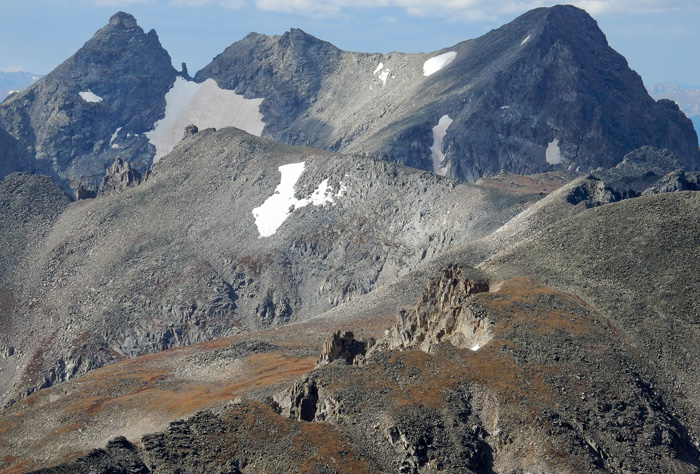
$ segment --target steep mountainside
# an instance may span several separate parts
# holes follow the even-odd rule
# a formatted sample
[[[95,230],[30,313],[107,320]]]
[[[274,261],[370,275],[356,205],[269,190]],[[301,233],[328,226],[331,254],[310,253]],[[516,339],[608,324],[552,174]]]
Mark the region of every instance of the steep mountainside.
[[[401,472],[408,473],[463,472],[619,473],[636,472],[695,473],[700,465],[700,454],[694,442],[697,426],[684,420],[674,399],[655,388],[667,375],[648,364],[643,354],[613,327],[605,317],[577,297],[521,279],[508,280],[491,287],[487,276],[455,264],[431,275],[417,304],[398,312],[393,324],[381,313],[372,320],[386,324],[386,336],[379,336],[381,325],[372,330],[379,340],[357,339],[348,331],[326,339],[321,359],[328,361],[283,388],[276,384],[284,378],[275,372],[268,387],[260,381],[257,389],[232,389],[239,397],[233,402],[170,424],[165,430],[137,438],[114,438],[104,447],[63,465],[38,471],[44,473],[85,472],[193,473],[298,472]],[[95,377],[100,372],[43,395],[39,392],[11,409],[17,414],[31,402],[40,411],[49,403],[66,408],[65,425],[51,423],[54,433],[43,438],[53,445],[71,440],[76,454],[85,453],[100,435],[90,421],[122,409],[136,421],[135,406],[126,394],[101,398],[106,374]],[[287,347],[270,345],[267,341],[283,342],[291,333],[275,336],[273,330],[253,334],[248,345],[237,341],[213,351],[209,348],[178,350],[172,355],[178,360],[196,360],[200,371],[223,366],[234,381],[241,367],[267,367],[275,361],[290,370],[294,360]],[[148,414],[175,408],[177,378],[187,374],[162,358],[158,363],[134,360],[112,371],[124,379],[119,390],[133,386],[133,398],[145,391],[155,403],[144,404]],[[334,319],[324,318],[301,325],[298,339],[307,348],[309,332],[317,336]],[[36,466],[36,451],[25,450],[10,437],[7,451],[22,455],[26,466]],[[352,364],[334,356],[353,343],[359,349]],[[179,395],[185,407],[200,400],[193,387]],[[352,317],[334,322],[348,328],[362,328],[363,321]],[[205,399],[214,400],[218,390],[231,390],[212,381]],[[0,423],[31,426],[24,417],[9,416]],[[92,417],[73,418],[81,405],[89,406]],[[461,342],[479,337],[480,345],[465,348]],[[129,428],[112,430],[112,434],[136,434]],[[127,383],[128,375],[143,382]],[[358,310],[357,301],[348,305]]]
[[[228,48],[195,76],[198,82],[213,77],[221,87],[234,90],[248,98],[264,98],[261,107],[265,124],[263,135],[289,143],[366,154],[464,180],[472,181],[504,170],[524,174],[566,168],[585,172],[618,164],[626,153],[645,145],[672,150],[686,168],[697,169],[700,164],[700,153],[692,125],[671,101],[654,102],[647,93],[639,75],[630,70],[624,58],[610,48],[594,20],[583,11],[568,5],[533,10],[504,26],[481,37],[429,54],[368,54],[344,52],[297,29],[275,37],[252,34]]]
[[[380,161],[282,145],[232,129],[193,133],[172,153],[157,163],[144,183],[71,204],[30,255],[16,264],[21,270],[11,281],[13,330],[0,334],[2,344],[23,349],[3,363],[1,375],[5,402],[35,388],[47,386],[109,362],[248,330],[306,319],[394,279],[453,246],[484,236],[540,197],[537,193],[523,194],[466,184]],[[37,338],[30,328],[44,326],[43,337]]]
[[[677,403],[690,405],[686,409],[695,424],[700,423],[700,376],[698,354],[694,349],[700,342],[700,312],[697,296],[700,291],[698,267],[700,256],[698,215],[700,211],[700,195],[696,192],[678,192],[638,198],[594,208],[546,228],[534,238],[528,239],[486,262],[485,268],[510,276],[528,274],[539,275],[546,283],[575,293],[589,301],[646,354],[648,361],[670,376],[664,388],[668,396],[677,399]]]
[[[79,188],[96,189],[108,167],[119,156],[142,172],[151,166],[154,150],[143,133],[153,128],[153,124],[164,115],[165,95],[174,82],[176,73],[167,52],[161,46],[155,31],[144,33],[130,14],[118,13],[111,18],[109,24],[97,32],[78,52],[36,83],[0,104],[0,142],[13,148],[3,148],[4,156],[0,156],[0,176],[16,171],[48,175],[73,195],[79,194]]]

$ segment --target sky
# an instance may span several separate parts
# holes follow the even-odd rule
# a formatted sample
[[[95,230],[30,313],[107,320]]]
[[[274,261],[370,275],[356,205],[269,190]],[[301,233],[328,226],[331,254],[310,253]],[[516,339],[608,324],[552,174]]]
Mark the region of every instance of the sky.
[[[22,70],[45,75],[74,53],[119,10],[133,14],[144,31],[155,29],[178,71],[183,61],[192,75],[228,46],[253,31],[269,35],[282,34],[291,28],[299,28],[344,50],[368,52],[430,52],[479,36],[510,21],[527,10],[557,3],[543,0],[106,0],[0,0],[0,71],[10,72]],[[626,57],[631,67],[639,73],[647,86],[661,81],[700,88],[700,0],[579,0],[571,3],[588,11],[598,22],[612,47]]]

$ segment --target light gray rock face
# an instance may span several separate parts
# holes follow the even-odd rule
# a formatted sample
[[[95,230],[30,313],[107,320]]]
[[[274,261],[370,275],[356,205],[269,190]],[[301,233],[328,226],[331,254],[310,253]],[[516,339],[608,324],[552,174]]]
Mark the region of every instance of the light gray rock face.
[[[119,157],[141,173],[150,167],[155,150],[143,133],[153,128],[154,123],[164,115],[166,93],[174,82],[176,73],[168,54],[161,46],[155,31],[143,32],[132,15],[117,12],[110,20],[109,24],[97,32],[78,52],[32,86],[13,96],[0,105],[0,141],[5,155],[0,156],[0,177],[18,171],[48,175],[74,196],[80,187],[96,191],[108,167]]]
[[[400,310],[397,322],[388,332],[385,337],[379,340],[374,350],[417,349],[430,353],[434,346],[447,341],[457,348],[477,350],[492,338],[489,329],[490,322],[481,315],[475,314],[468,304],[470,295],[489,291],[489,282],[485,280],[472,280],[461,275],[460,269],[455,266],[444,269],[438,278],[428,284],[422,298],[412,310]]]
[[[222,88],[234,89],[249,98],[264,98],[261,108],[266,126],[262,135],[289,143],[364,154],[469,181],[507,171],[523,174],[566,168],[583,172],[616,166],[627,153],[646,145],[673,151],[685,169],[697,169],[700,164],[700,152],[692,124],[671,100],[654,101],[646,91],[640,77],[628,67],[626,60],[611,48],[594,20],[583,11],[569,5],[532,10],[510,23],[479,38],[428,54],[367,54],[342,51],[297,29],[273,38],[255,33],[229,47],[196,75],[197,82],[213,77]],[[428,59],[451,61],[427,77]],[[437,128],[442,118],[447,132],[441,140]]]
[[[5,387],[23,387],[17,395],[119,359],[199,342],[247,330],[280,325],[310,318],[390,282],[454,246],[486,235],[541,197],[536,194],[511,193],[464,183],[380,161],[279,144],[233,129],[204,130],[188,135],[176,150],[155,164],[147,181],[69,205],[28,257],[14,263],[22,270],[10,281],[14,308],[3,345],[23,348],[23,355],[3,372]],[[281,168],[291,164],[305,168],[285,203],[260,211],[264,203],[280,197]],[[30,332],[30,327],[44,327],[52,343],[42,343]],[[259,227],[265,219],[276,222],[277,229],[263,237]],[[314,196],[326,198],[324,203],[301,205]],[[253,210],[264,214],[257,222]]]

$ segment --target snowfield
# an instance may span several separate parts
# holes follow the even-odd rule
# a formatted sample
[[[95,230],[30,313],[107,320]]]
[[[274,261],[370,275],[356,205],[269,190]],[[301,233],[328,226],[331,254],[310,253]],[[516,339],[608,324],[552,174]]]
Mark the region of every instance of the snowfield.
[[[294,187],[305,170],[305,162],[282,165],[278,168],[281,174],[281,179],[273,194],[260,206],[252,210],[260,238],[273,236],[295,209],[302,208],[310,204],[317,206],[335,203],[333,198],[334,196],[328,186],[328,179],[323,180],[308,199],[297,199],[294,195]],[[334,195],[341,198],[346,192],[346,187],[341,182],[340,191]]]
[[[381,61],[373,73],[374,77],[375,76],[379,73],[379,78],[382,82],[384,87],[385,86],[390,73],[391,73],[391,70],[387,68],[386,69]]]
[[[264,127],[263,117],[259,110],[260,105],[264,99],[247,99],[233,91],[220,89],[214,79],[208,79],[202,83],[197,83],[178,77],[173,86],[166,95],[166,106],[165,117],[154,124],[154,130],[145,133],[149,140],[156,148],[156,152],[153,163],[173,150],[183,137],[184,131],[188,125],[193,124],[201,129],[210,128],[236,127],[256,136],[260,136]]]
[[[451,63],[456,57],[457,53],[452,51],[434,57],[429,59],[425,62],[423,66],[424,76],[429,76],[439,71]]]
[[[558,139],[555,138],[552,142],[549,143],[545,153],[546,162],[552,165],[561,164],[563,160],[559,146]]]
[[[439,120],[437,125],[433,127],[432,131],[433,133],[433,144],[430,148],[433,166],[433,172],[438,175],[445,176],[447,170],[442,165],[443,160],[444,162],[445,157],[442,151],[442,147],[443,141],[449,127],[453,121],[448,115],[443,115]]]
[[[87,91],[83,91],[79,92],[80,97],[85,101],[91,103],[98,103],[102,101],[103,99],[92,92],[88,89]]]
[[[114,142],[118,137],[119,132],[122,130],[122,127],[120,127],[116,129],[116,130],[113,134],[110,139],[110,147],[114,149],[118,149],[119,147],[119,145],[114,143]]]

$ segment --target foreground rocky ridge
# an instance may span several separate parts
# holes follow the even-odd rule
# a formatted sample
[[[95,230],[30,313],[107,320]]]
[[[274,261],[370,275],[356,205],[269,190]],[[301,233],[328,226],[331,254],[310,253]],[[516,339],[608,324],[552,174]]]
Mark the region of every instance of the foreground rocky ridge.
[[[507,280],[484,292],[471,292],[485,276],[464,267],[454,266],[432,275],[416,308],[439,317],[446,301],[460,302],[454,306],[477,315],[489,328],[493,337],[477,350],[462,349],[450,343],[437,341],[429,353],[419,350],[388,350],[393,330],[368,353],[365,362],[349,365],[340,360],[316,368],[274,397],[250,392],[232,404],[171,424],[166,431],[144,436],[139,443],[117,437],[104,448],[65,465],[36,471],[46,473],[85,471],[98,468],[112,472],[259,472],[517,472],[696,472],[700,465],[695,425],[685,425],[676,412],[678,406],[654,386],[665,377],[600,314],[577,297],[521,279]],[[344,326],[352,328],[360,321],[350,318]],[[420,332],[402,331],[409,337]]]
[[[602,312],[636,345],[642,349],[649,361],[670,375],[665,388],[669,397],[677,398],[677,404],[690,406],[685,411],[691,415],[691,423],[700,423],[700,376],[697,363],[697,353],[690,349],[700,344],[700,322],[696,296],[700,290],[700,280],[698,276],[697,217],[700,194],[686,191],[631,199],[608,206],[598,207],[550,226],[535,239],[527,239],[485,262],[484,267],[506,275],[535,274],[548,284],[580,295]]]

